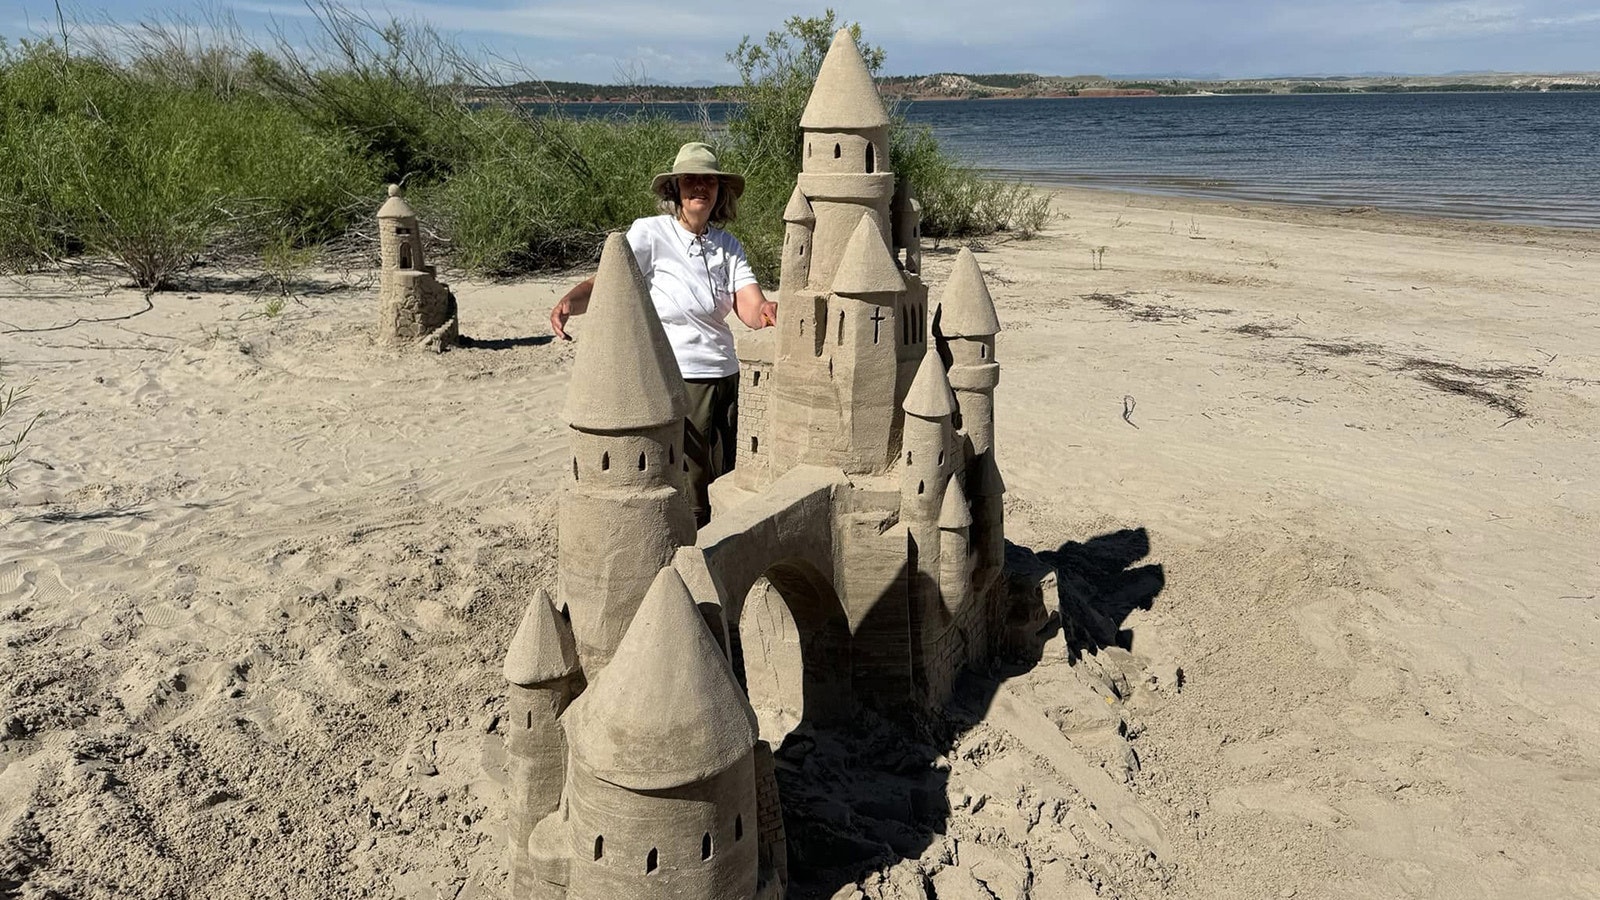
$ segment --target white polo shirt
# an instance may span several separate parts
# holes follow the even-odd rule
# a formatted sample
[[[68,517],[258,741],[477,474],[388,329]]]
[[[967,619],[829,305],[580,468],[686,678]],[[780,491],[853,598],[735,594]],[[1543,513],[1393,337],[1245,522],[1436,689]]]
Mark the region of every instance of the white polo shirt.
[[[733,334],[726,320],[733,307],[734,294],[756,281],[741,243],[729,233],[714,227],[698,237],[683,227],[673,216],[663,215],[635,220],[626,235],[650,290],[652,299],[685,379],[714,378],[737,374],[739,369]]]

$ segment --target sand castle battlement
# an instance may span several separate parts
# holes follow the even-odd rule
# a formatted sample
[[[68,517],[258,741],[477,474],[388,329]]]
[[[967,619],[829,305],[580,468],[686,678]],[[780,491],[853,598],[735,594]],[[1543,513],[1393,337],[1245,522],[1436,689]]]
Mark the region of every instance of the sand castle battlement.
[[[975,257],[963,249],[932,320],[921,276],[919,206],[888,168],[888,117],[852,38],[841,30],[829,51],[803,116],[804,164],[785,215],[779,326],[741,341],[740,442],[736,472],[712,485],[713,520],[695,534],[682,449],[684,397],[675,359],[625,237],[613,233],[602,256],[565,406],[571,444],[571,482],[559,514],[560,565],[556,596],[535,595],[512,641],[504,669],[510,688],[512,897],[557,900],[663,897],[740,900],[783,897],[788,869],[771,750],[794,723],[842,721],[864,706],[897,713],[940,708],[962,666],[988,659],[1011,625],[1038,629],[1044,610],[1013,610],[1003,586],[1003,489],[992,441],[998,319]],[[788,625],[788,657],[749,637],[756,619]],[[743,628],[747,606],[764,610]]]

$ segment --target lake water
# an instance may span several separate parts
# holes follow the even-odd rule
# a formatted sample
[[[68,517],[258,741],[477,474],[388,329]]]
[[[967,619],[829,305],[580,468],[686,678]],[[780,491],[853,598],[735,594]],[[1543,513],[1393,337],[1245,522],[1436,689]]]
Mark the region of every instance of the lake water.
[[[1158,97],[989,101],[916,101],[901,107],[908,120],[930,126],[943,144],[968,163],[993,173],[1036,183],[1100,187],[1221,198],[1355,206],[1536,224],[1600,228],[1600,92],[1547,92]],[[683,119],[697,113],[694,106],[665,104],[652,108]],[[726,115],[726,105],[711,104],[713,121]],[[589,109],[588,114],[620,111],[613,106]]]

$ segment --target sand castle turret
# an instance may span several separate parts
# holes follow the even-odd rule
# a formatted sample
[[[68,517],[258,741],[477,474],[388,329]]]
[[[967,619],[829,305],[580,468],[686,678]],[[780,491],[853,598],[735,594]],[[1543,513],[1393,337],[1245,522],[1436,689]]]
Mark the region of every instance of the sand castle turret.
[[[511,759],[509,851],[514,897],[536,897],[541,876],[527,854],[527,841],[535,824],[558,809],[565,777],[567,745],[558,721],[580,688],[581,677],[571,628],[541,588],[530,602],[510,644],[504,664],[504,676],[509,684],[506,748]]]
[[[786,215],[786,252],[780,303],[784,313],[775,361],[774,418],[803,425],[783,432],[774,448],[778,467],[799,463],[841,466],[852,472],[881,472],[897,452],[898,423],[894,403],[903,389],[893,368],[901,323],[895,320],[905,288],[891,248],[890,203],[896,181],[888,166],[888,115],[848,29],[836,34],[801,118],[802,169]],[[879,350],[863,352],[853,340],[861,328],[876,328]],[[863,220],[873,233],[872,248],[856,238]],[[867,435],[856,429],[879,415],[886,430],[872,424]],[[895,272],[892,290],[882,272]],[[874,280],[863,296],[863,275]],[[838,278],[848,259],[854,270]],[[856,401],[866,401],[873,409],[857,408]]]
[[[861,215],[847,243],[831,284],[828,325],[833,329],[832,374],[842,401],[844,448],[828,462],[852,473],[882,472],[899,449],[891,444],[896,417],[895,390],[899,360],[901,324],[898,317],[898,300],[906,284],[871,216]]]
[[[973,571],[970,549],[970,529],[973,523],[968,499],[958,476],[953,476],[947,484],[941,506],[939,519],[940,539],[939,584],[946,611],[953,616],[971,600]]]
[[[904,402],[905,421],[903,441],[902,496],[902,518],[936,523],[940,513],[945,483],[951,473],[959,468],[951,452],[954,446],[952,421],[957,409],[945,368],[936,350],[930,349],[924,356]]]
[[[567,807],[571,862],[567,900],[614,900],[618,898],[693,898],[707,900],[749,900],[756,895],[759,859],[754,751],[757,731],[755,715],[681,577],[669,566],[657,576],[611,662],[567,714],[572,772],[568,782]]]
[[[941,599],[940,575],[941,537],[939,519],[946,485],[958,465],[952,451],[954,447],[952,419],[957,409],[938,353],[931,350],[924,355],[904,402],[904,427],[900,477],[900,517],[907,534],[908,605],[913,637],[914,683],[925,696],[934,686],[929,684],[930,668],[922,661],[947,626],[950,620]]]
[[[790,285],[800,288],[806,287],[809,282],[814,230],[816,219],[810,203],[797,186],[792,193],[783,215],[785,226],[785,236],[780,268],[780,285]]]
[[[902,180],[897,183],[891,206],[893,245],[896,257],[908,275],[921,276],[921,227],[922,205],[911,193],[909,184]]]
[[[559,517],[560,571],[557,602],[569,610],[584,671],[597,672],[610,658],[658,570],[670,562],[677,547],[693,542],[695,524],[686,491],[683,426],[686,405],[683,378],[625,236],[617,232],[606,241],[575,357],[564,415],[571,427],[571,488],[562,501]]]
[[[459,342],[459,331],[455,298],[446,285],[437,280],[435,267],[424,264],[419,223],[416,214],[403,197],[398,184],[388,186],[388,197],[377,213],[380,249],[378,338],[389,344],[405,344],[423,341],[440,351]]]
[[[809,201],[816,216],[816,244],[810,278],[812,284],[828,284],[843,255],[844,246],[863,212],[870,214],[885,243],[889,243],[889,202],[894,189],[894,177],[888,166],[888,116],[871,76],[847,28],[835,34],[801,118],[802,142],[802,170],[796,186]]]
[[[961,410],[960,428],[968,443],[966,489],[974,504],[973,538],[975,562],[979,575],[979,594],[991,583],[1003,564],[1004,553],[1002,496],[1004,488],[994,456],[994,392],[1000,378],[995,337],[1000,330],[997,314],[976,258],[969,249],[963,248],[957,257],[941,301],[938,322],[940,344],[950,360],[949,377]]]

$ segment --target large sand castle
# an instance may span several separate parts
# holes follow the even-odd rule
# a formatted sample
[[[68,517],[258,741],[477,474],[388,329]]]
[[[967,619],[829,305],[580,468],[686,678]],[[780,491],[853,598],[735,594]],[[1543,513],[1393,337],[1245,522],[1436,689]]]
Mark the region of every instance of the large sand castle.
[[[775,340],[752,340],[741,349],[739,466],[733,476],[713,486],[714,520],[696,536],[686,488],[682,378],[626,239],[613,234],[605,246],[565,408],[571,443],[571,483],[560,510],[558,596],[535,595],[511,643],[504,670],[512,686],[512,896],[542,900],[666,897],[742,900],[783,897],[788,866],[771,748],[795,720],[839,721],[862,705],[899,712],[942,706],[962,666],[989,658],[1012,619],[1035,631],[1046,616],[1041,602],[1013,612],[1000,576],[1004,563],[1002,492],[992,439],[998,320],[977,262],[963,250],[932,319],[920,267],[918,206],[888,168],[888,117],[849,31],[840,31],[828,53],[801,121],[805,162],[788,207],[780,289],[783,318]],[[746,602],[781,603],[799,634],[800,660],[744,651],[739,623]],[[785,680],[766,669],[798,663],[800,696],[764,690]]]

